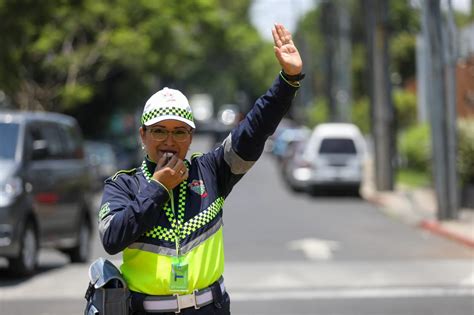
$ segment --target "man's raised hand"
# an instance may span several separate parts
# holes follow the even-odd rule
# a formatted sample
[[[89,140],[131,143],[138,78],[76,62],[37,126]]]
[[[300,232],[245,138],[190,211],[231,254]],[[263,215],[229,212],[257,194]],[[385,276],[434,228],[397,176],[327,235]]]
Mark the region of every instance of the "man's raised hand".
[[[283,70],[286,74],[291,75],[296,75],[302,72],[303,63],[300,55],[297,49],[292,40],[291,33],[281,24],[275,24],[274,28],[272,29],[272,33],[274,41],[274,49],[275,55]]]

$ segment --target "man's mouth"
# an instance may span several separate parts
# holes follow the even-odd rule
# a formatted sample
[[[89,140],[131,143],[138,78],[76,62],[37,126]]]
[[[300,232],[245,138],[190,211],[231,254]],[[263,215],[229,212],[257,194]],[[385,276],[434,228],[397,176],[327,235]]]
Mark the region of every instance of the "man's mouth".
[[[159,154],[160,153],[162,154],[160,155],[169,154],[173,155],[177,153],[177,151],[175,150],[159,150]]]
[[[159,158],[160,158],[164,156],[168,162],[175,154],[176,156],[177,152],[178,151],[172,150],[159,150]]]

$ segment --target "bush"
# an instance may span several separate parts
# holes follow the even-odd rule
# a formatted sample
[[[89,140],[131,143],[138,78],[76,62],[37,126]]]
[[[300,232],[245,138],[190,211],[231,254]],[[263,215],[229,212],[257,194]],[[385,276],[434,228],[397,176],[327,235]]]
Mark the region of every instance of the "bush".
[[[394,105],[396,109],[396,116],[397,130],[400,131],[410,127],[416,125],[417,117],[417,99],[415,94],[407,90],[398,89],[393,91],[393,97]]]
[[[400,136],[398,145],[399,149],[399,153],[402,161],[402,167],[428,173],[426,174],[431,174],[431,154],[432,150],[431,148],[430,129],[428,124],[420,124],[406,129]]]
[[[474,184],[474,119],[473,118],[469,119],[460,119],[458,122],[458,170],[460,178],[463,184]]]
[[[398,146],[403,168],[415,170],[431,174],[431,165],[432,161],[431,157],[432,151],[431,146],[430,129],[427,124],[422,124],[407,129],[399,138]],[[462,184],[474,184],[474,119],[462,119],[458,120],[458,138],[457,167]]]

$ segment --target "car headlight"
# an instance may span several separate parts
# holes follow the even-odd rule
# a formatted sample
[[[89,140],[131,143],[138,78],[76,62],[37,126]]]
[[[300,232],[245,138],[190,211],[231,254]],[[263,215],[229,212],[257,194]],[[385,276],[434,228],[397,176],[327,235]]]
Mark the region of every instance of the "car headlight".
[[[5,206],[11,203],[12,199],[16,197],[22,193],[23,191],[22,180],[18,177],[11,177],[13,178],[9,178],[5,181],[0,183],[0,206]]]
[[[302,181],[306,181],[310,179],[311,177],[311,169],[307,168],[298,168],[294,170],[293,175],[296,180]]]
[[[227,109],[223,111],[220,116],[219,119],[224,125],[230,125],[234,124],[237,118],[237,116],[236,112],[230,109]]]

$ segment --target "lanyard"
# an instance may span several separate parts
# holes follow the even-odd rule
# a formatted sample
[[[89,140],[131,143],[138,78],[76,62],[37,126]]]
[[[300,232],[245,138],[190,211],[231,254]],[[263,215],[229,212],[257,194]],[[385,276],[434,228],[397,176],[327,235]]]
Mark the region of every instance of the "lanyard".
[[[166,202],[163,208],[165,211],[167,218],[170,223],[175,235],[176,252],[176,256],[180,256],[180,236],[184,221],[184,217],[187,185],[187,181],[185,180],[179,185],[178,204],[178,212],[176,216],[176,213],[174,203],[174,197],[173,190],[169,191],[170,203]],[[152,178],[152,174],[148,169],[146,162],[146,160],[144,160],[141,167],[144,175],[148,182],[150,182]],[[188,169],[189,168],[187,160],[183,161]]]

